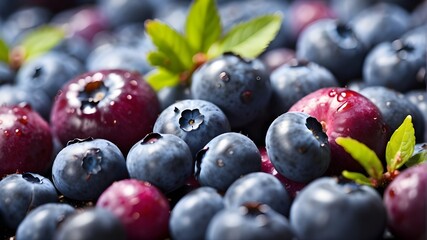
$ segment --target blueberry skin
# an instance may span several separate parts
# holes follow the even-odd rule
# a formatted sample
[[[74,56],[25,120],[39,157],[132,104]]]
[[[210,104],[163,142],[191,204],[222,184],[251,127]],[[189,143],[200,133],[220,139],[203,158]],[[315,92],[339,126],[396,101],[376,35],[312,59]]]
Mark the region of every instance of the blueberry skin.
[[[30,212],[24,219],[19,226],[16,232],[16,240],[53,240],[54,235],[59,225],[64,219],[72,214],[77,210],[70,205],[61,203],[47,203],[38,207]]]
[[[427,91],[423,90],[419,89],[421,90],[415,90],[405,93],[405,97],[416,106],[420,111],[423,116],[425,129],[427,126]],[[427,141],[427,131],[425,130],[424,133],[424,141]]]
[[[368,86],[382,86],[394,89],[401,92],[405,92],[419,88],[425,88],[426,86],[427,75],[422,73],[426,66],[426,52],[425,45],[399,39],[392,42],[383,42],[372,49],[367,56],[363,68],[363,79]]]
[[[6,84],[4,85],[0,85],[0,105],[16,105],[24,103],[30,105],[32,109],[39,113],[47,122],[50,118],[50,114],[52,106],[52,100],[44,91],[40,90],[32,90],[21,87],[17,85],[12,85]]]
[[[296,43],[296,54],[297,58],[315,62],[325,67],[332,72],[339,82],[344,85],[350,80],[358,78],[362,75],[362,67],[365,56],[368,50],[358,38],[350,26],[344,24],[337,20],[331,19],[323,19],[315,22],[306,27],[302,32]]]
[[[246,60],[236,55],[227,53],[209,61],[204,64],[194,72],[191,85],[191,93],[193,98],[205,100],[213,103],[223,110],[229,121],[232,128],[242,127],[256,118],[268,104],[272,92],[267,68],[260,59]]]
[[[25,63],[18,71],[16,77],[16,84],[31,91],[36,90],[42,90],[52,99],[54,98],[63,85],[74,77],[84,72],[85,70],[84,66],[75,58],[65,53],[56,51],[50,51],[34,58]]]
[[[58,190],[65,196],[71,199],[84,201],[95,200],[99,197],[102,192],[114,182],[120,180],[128,178],[128,172],[126,166],[125,158],[117,146],[108,140],[102,139],[89,139],[81,140],[77,139],[70,142],[59,152],[54,160],[52,170],[52,176],[54,184]]]
[[[381,197],[374,188],[364,185],[360,185],[353,183],[338,183],[337,178],[328,177],[324,177],[315,180],[305,187],[296,197],[291,207],[290,216],[290,221],[296,233],[298,239],[304,240],[308,239],[312,240],[323,239],[333,240],[346,239],[352,240],[369,239],[381,239],[383,233],[386,227],[387,216]]]
[[[217,213],[224,208],[224,203],[223,198],[214,188],[208,187],[201,187],[187,194],[182,198],[178,202],[172,210],[169,222],[171,237],[176,240],[193,240],[204,239],[205,234],[209,223],[216,213]]]
[[[286,112],[274,120],[268,129],[265,140],[267,153],[272,163],[278,172],[287,178],[297,182],[308,182],[323,175],[329,167],[331,157],[330,154],[330,148],[327,134],[323,132],[322,125],[314,118],[303,112]]]
[[[285,216],[288,216],[291,203],[291,199],[288,192],[277,178],[271,174],[260,172],[253,172],[255,173],[250,173],[238,179],[230,185],[225,194],[224,197],[225,206],[229,208],[237,208],[249,202],[257,202],[261,204],[266,204],[277,212]]]
[[[58,196],[55,187],[49,179],[34,173],[26,173],[20,174],[16,174],[12,174],[7,176],[0,181],[0,219],[3,224],[12,229],[16,229],[30,211],[35,208],[46,203],[58,202]]]
[[[212,103],[207,101],[194,99],[187,99],[176,102],[165,109],[161,112],[156,121],[153,128],[153,132],[164,134],[172,134],[176,135],[185,141],[190,148],[193,158],[195,157],[196,153],[200,150],[213,138],[223,133],[228,132],[231,130],[229,122],[225,114],[219,107]]]
[[[415,131],[416,142],[420,143],[424,141],[424,136],[426,128],[424,118],[421,112],[416,105],[415,105],[405,97],[405,95],[395,90],[379,86],[367,87],[361,90],[360,89],[360,93],[372,101],[379,109],[386,123],[390,128],[392,134],[403,122],[407,115],[411,115]]]
[[[409,29],[410,15],[406,10],[399,6],[391,3],[380,2],[362,11],[353,18],[350,23],[356,35],[369,49],[382,42],[396,40]]]
[[[111,212],[105,209],[98,207],[87,207],[81,211],[77,211],[70,216],[67,217],[57,230],[54,237],[55,240],[84,240],[103,239],[126,240],[126,235],[125,228],[116,216]]]
[[[151,2],[147,0],[126,0],[122,1],[108,0],[96,0],[96,4],[107,19],[110,26],[117,29],[123,25],[130,23],[137,22],[143,22],[147,19],[151,18],[154,10],[153,6]]]
[[[261,156],[256,144],[249,138],[242,134],[234,132],[229,132],[217,136],[210,141],[196,156],[195,177],[202,186],[209,186],[221,191],[226,191],[229,186],[236,180],[242,176],[254,172],[259,172],[261,169]]]
[[[151,70],[152,68],[146,60],[145,55],[140,52],[141,51],[136,51],[134,46],[127,45],[109,44],[105,44],[107,45],[102,45],[94,49],[88,56],[86,60],[86,66],[89,71],[96,71],[106,69],[124,69],[130,71],[135,71],[140,73],[145,74]]]
[[[424,48],[426,52],[427,50],[427,38],[425,37],[427,34],[427,25],[423,25],[410,29],[412,30],[409,30],[399,38],[402,39],[403,42],[409,43],[415,45],[421,45],[421,48]],[[425,4],[426,5],[427,7],[427,4]]]
[[[192,99],[191,92],[190,88],[186,86],[180,85],[176,85],[178,86],[165,87],[156,92],[160,103],[161,109],[162,110],[166,109],[168,107],[174,103],[178,101],[188,99]]]
[[[209,224],[205,239],[210,240],[215,240],[219,239],[226,240],[254,240],[258,239],[269,240],[274,240],[278,239],[285,240],[290,240],[295,239],[295,235],[289,222],[285,217],[272,209],[267,205],[262,205],[255,203],[249,203],[239,208],[225,208],[216,214]]]
[[[270,78],[272,89],[272,95],[270,105],[270,107],[274,113],[273,115],[273,119],[277,117],[283,113],[288,111],[291,106],[304,96],[314,91],[324,87],[338,87],[339,83],[328,69],[313,62],[309,62],[295,59],[296,60],[281,66],[276,69],[270,74]]]
[[[8,64],[1,62],[0,65],[0,86],[4,85],[5,84],[13,84],[15,79],[15,73],[10,67]]]
[[[130,177],[140,180],[149,182],[161,189],[164,193],[168,193],[184,185],[188,179],[192,176],[193,170],[193,158],[190,149],[184,140],[173,134],[166,134],[150,133],[131,148],[126,157],[126,164]]]

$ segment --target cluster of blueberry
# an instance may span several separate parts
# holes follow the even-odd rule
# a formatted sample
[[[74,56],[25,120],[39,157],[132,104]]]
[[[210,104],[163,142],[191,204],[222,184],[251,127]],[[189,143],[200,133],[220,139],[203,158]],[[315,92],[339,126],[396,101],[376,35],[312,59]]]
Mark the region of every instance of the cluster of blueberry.
[[[0,211],[0,238],[31,239],[210,239],[358,239],[425,239],[427,235],[427,97],[427,0],[306,0],[302,1],[218,0],[216,4],[225,31],[236,24],[264,14],[283,13],[282,26],[263,54],[250,60],[230,51],[200,63],[191,73],[190,80],[156,90],[143,77],[154,69],[145,56],[157,47],[146,34],[144,20],[159,19],[179,30],[185,29],[187,12],[192,1],[162,0],[19,0],[0,2]],[[416,141],[413,146],[406,142],[400,143],[399,155],[403,160],[406,150],[418,163],[385,173],[389,182],[372,186],[344,178],[341,172],[370,173],[355,155],[346,151],[337,139],[348,136],[362,143],[388,167],[390,138],[397,132],[408,131],[399,127],[410,114]],[[32,57],[23,46],[27,37],[47,25],[58,29],[65,34],[53,47]],[[47,35],[36,39],[48,43],[51,38]]]

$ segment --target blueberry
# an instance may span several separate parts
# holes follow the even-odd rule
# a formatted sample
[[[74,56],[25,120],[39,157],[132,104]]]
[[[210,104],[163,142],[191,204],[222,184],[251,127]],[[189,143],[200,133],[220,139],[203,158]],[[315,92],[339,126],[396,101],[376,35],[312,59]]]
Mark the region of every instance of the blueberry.
[[[137,0],[126,0],[122,1],[108,0],[97,0],[97,5],[101,11],[106,17],[110,26],[114,28],[118,28],[123,25],[128,23],[137,22],[142,22],[147,19],[152,17],[153,7],[150,1],[144,0],[145,1]]]
[[[196,164],[195,177],[202,186],[210,186],[220,191],[224,191],[236,180],[243,175],[253,172],[260,171],[261,165],[261,155],[255,143],[248,137],[242,134],[234,132],[228,132],[217,136],[207,143],[204,148],[198,152],[196,159]]]
[[[55,187],[49,179],[34,173],[24,173],[22,174],[12,174],[7,176],[0,181],[0,219],[3,224],[12,229],[16,229],[30,211],[35,208],[46,203],[58,202],[58,196]]]
[[[204,64],[194,72],[191,85],[191,93],[194,98],[209,101],[213,103],[223,110],[229,121],[232,128],[241,127],[255,119],[268,104],[271,94],[271,89],[268,71],[260,59],[247,60],[231,53],[225,54],[209,61]]]
[[[49,240],[54,239],[54,235],[58,227],[65,219],[76,211],[72,206],[67,204],[61,203],[46,203],[36,208],[29,213],[24,219],[19,226],[16,232],[16,240]]]
[[[17,73],[16,79],[17,85],[30,90],[42,90],[52,99],[54,98],[63,85],[74,77],[84,72],[85,70],[82,64],[75,58],[63,52],[51,51],[38,56],[25,63],[19,70]]]
[[[411,115],[415,131],[416,142],[419,143],[424,141],[424,133],[426,128],[424,118],[420,110],[410,101],[405,97],[405,95],[392,89],[384,87],[378,86],[376,87],[367,87],[361,90],[360,93],[369,99],[377,106],[381,113],[386,123],[390,128],[392,133],[400,126],[407,115]]]
[[[405,93],[405,97],[416,106],[420,111],[423,116],[424,120],[424,125],[426,129],[427,127],[427,93],[425,90],[419,89],[420,90],[415,90]],[[427,130],[425,130],[424,137],[424,141],[427,141]]]
[[[48,121],[50,117],[50,113],[52,106],[52,100],[44,91],[37,89],[32,90],[18,86],[19,85],[12,85],[7,84],[3,85],[0,85],[0,105],[16,105],[24,103],[29,105],[31,108],[42,116],[44,120]]]
[[[324,87],[338,87],[339,85],[335,78],[329,70],[313,62],[309,62],[295,59],[279,67],[271,73],[270,78],[272,89],[272,97],[270,105],[273,112],[274,112],[273,119],[285,112],[300,99],[306,95],[314,91]]]
[[[0,65],[0,86],[6,84],[13,84],[15,80],[15,73],[10,67],[8,64],[1,62]]]
[[[209,224],[205,239],[210,240],[222,239],[223,240],[250,240],[261,239],[270,240],[277,239],[288,240],[295,239],[294,233],[288,220],[282,215],[271,209],[268,205],[256,203],[248,203],[238,208],[226,208],[216,214]]]
[[[427,25],[421,25],[423,26],[416,27],[409,30],[399,38],[402,39],[403,42],[410,43],[416,45],[421,45],[427,52],[427,38],[425,37],[427,34]]]
[[[78,211],[67,217],[59,227],[55,234],[54,239],[59,240],[82,240],[103,239],[126,240],[126,233],[124,227],[117,217],[112,213],[105,209],[97,207],[93,207],[91,208],[86,208],[82,211]]]
[[[150,133],[145,137],[134,145],[127,154],[126,161],[127,168],[129,172],[130,177],[149,182],[159,188],[166,193],[170,192],[184,185],[188,179],[192,176],[194,164],[192,154],[188,146],[184,140],[173,134],[166,134]]]
[[[290,220],[291,224],[295,230],[297,238],[303,240],[308,239],[312,240],[321,239],[381,239],[383,233],[385,229],[387,216],[381,197],[374,188],[364,185],[360,185],[353,183],[340,183],[336,178],[328,177],[324,177],[315,180],[305,187],[296,197],[291,207],[290,216]]]
[[[52,172],[53,181],[56,187],[64,196],[74,200],[83,200],[81,201],[95,200],[100,196],[102,192],[114,182],[123,179],[128,178],[128,172],[126,166],[125,158],[117,146],[108,140],[102,139],[89,139],[81,140],[77,139],[72,141],[58,153],[53,163]]]
[[[161,111],[165,109],[169,106],[178,101],[187,99],[191,99],[191,91],[188,86],[178,85],[177,86],[167,87],[160,89],[157,93],[158,98],[160,102],[161,107]]]
[[[214,104],[208,101],[192,99],[186,99],[175,103],[164,109],[158,117],[153,128],[153,132],[177,135],[187,143],[192,153],[193,159],[197,152],[213,138],[218,135],[230,131],[229,121],[221,109]]]
[[[344,22],[348,22],[358,14],[365,9],[368,8],[373,5],[376,1],[368,0],[360,0],[356,1],[352,0],[331,0],[330,3],[332,9],[336,14],[340,20]]]
[[[111,44],[105,44],[94,49],[89,55],[86,60],[86,66],[89,71],[94,71],[106,69],[122,69],[130,71],[135,71],[140,73],[145,74],[152,69],[152,68],[145,59],[145,55],[140,52],[141,51],[136,51],[134,46],[127,45]]]
[[[285,216],[288,216],[291,203],[291,199],[287,191],[279,180],[271,174],[260,172],[253,172],[255,173],[250,173],[238,179],[230,185],[224,196],[225,207],[239,207],[249,202],[256,202],[268,205],[277,212]]]
[[[331,152],[328,140],[328,136],[323,131],[321,123],[317,119],[302,112],[286,112],[275,119],[268,129],[265,142],[268,155],[272,163],[278,172],[291,180],[299,182],[308,182],[323,175],[328,168],[331,160]]]
[[[38,6],[28,6],[24,7],[21,5],[18,9],[9,15],[3,24],[1,30],[2,36],[7,43],[11,46],[17,45],[24,37],[27,34],[41,26],[48,23],[52,15],[52,12],[45,8]]]
[[[223,209],[224,207],[223,197],[213,188],[209,187],[200,187],[181,198],[172,210],[169,222],[170,230],[172,238],[178,240],[204,239],[207,228],[210,221],[216,213]]]
[[[426,63],[426,45],[399,39],[392,42],[383,42],[372,49],[367,56],[363,66],[363,79],[368,86],[382,86],[394,89],[401,92],[407,92],[407,91],[419,88],[425,88],[426,84],[427,76],[425,73]]]
[[[338,20],[330,19],[322,19],[311,24],[304,29],[297,41],[296,48],[296,57],[317,63],[329,69],[341,84],[344,84],[353,79],[358,78],[362,75],[362,66],[367,50],[363,43],[359,40],[351,26],[343,23]]]
[[[409,25],[410,17],[408,12],[400,6],[390,3],[381,2],[367,8],[359,13],[352,19],[350,23],[356,35],[363,43],[369,49],[382,42],[388,41],[392,41],[398,38],[409,29]]]

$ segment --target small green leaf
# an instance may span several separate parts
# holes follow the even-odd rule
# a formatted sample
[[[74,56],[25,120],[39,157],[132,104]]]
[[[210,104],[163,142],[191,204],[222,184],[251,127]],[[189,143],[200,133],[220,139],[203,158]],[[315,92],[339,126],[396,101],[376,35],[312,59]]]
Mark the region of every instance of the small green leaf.
[[[209,55],[213,56],[227,52],[233,52],[245,58],[254,58],[261,54],[275,37],[281,26],[282,22],[282,17],[276,13],[271,15],[265,15],[257,17],[245,22],[237,24],[230,29],[220,41],[216,47],[214,44],[214,50],[209,49]]]
[[[381,162],[376,153],[364,144],[356,140],[349,137],[339,137],[335,140],[338,145],[343,147],[346,152],[350,154],[353,158],[361,164],[368,174],[371,177],[375,179],[381,179],[384,170]]]
[[[158,52],[159,52],[170,59],[170,65],[168,65],[167,70],[171,72],[178,73],[189,69],[193,66],[192,58],[195,52],[188,43],[186,38],[174,29],[168,25],[160,21],[156,20],[147,20],[145,24],[145,28],[147,33],[150,37],[153,43],[157,48]]]
[[[171,72],[178,73],[182,71],[181,65],[173,64],[177,62],[174,62],[167,56],[161,52],[156,51],[152,51],[147,54],[147,59],[150,64],[154,66],[160,67],[166,69],[167,69]]]
[[[186,36],[188,40],[190,45],[198,52],[206,53],[211,45],[218,40],[221,35],[222,30],[221,23],[217,7],[214,0],[195,0],[191,6],[186,20]]]
[[[65,36],[65,32],[61,29],[53,26],[46,25],[38,28],[34,30],[24,37],[24,38],[20,45],[22,47],[25,49],[25,59],[27,60],[37,56],[43,53],[47,52],[56,46],[63,40]]]
[[[415,148],[415,153],[409,159],[405,164],[405,166],[409,167],[425,162],[427,162],[427,144],[420,144],[418,149],[418,147]]]
[[[7,63],[9,62],[9,48],[7,44],[4,40],[0,38],[0,61]]]
[[[151,86],[155,91],[158,91],[164,87],[175,86],[180,83],[178,82],[180,81],[179,74],[168,72],[167,70],[160,68],[158,68],[151,71],[144,76],[146,80]]]
[[[372,184],[369,178],[364,175],[360,173],[356,172],[343,171],[342,174],[345,178],[355,181],[357,183],[372,186]]]
[[[391,172],[398,169],[406,163],[413,153],[416,141],[415,140],[415,131],[412,122],[412,118],[409,114],[404,120],[402,124],[395,131],[387,144],[386,151],[386,159],[387,163],[388,171]]]

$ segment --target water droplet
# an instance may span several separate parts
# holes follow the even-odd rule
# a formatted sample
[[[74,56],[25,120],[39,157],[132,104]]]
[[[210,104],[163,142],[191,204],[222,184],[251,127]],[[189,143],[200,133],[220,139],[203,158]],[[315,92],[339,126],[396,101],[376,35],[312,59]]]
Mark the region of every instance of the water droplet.
[[[130,83],[130,85],[134,87],[138,86],[138,82],[135,80],[131,80]]]
[[[260,76],[256,76],[256,80],[259,81],[261,80],[261,77]]]
[[[338,101],[340,102],[345,101],[343,100],[347,97],[347,93],[346,92],[343,92],[339,93],[339,94],[337,98]]]
[[[9,137],[10,135],[10,131],[8,130],[4,130],[3,133],[5,137]]]
[[[234,153],[234,151],[233,150],[229,150],[228,153],[229,155],[233,155]]]
[[[244,91],[241,95],[241,101],[244,103],[250,103],[252,101],[253,95],[252,91],[246,90],[248,91]]]
[[[334,89],[333,89],[329,91],[328,95],[331,97],[335,97],[337,94],[336,90]]]
[[[113,124],[116,124],[117,122],[118,121],[114,119],[113,122]]]
[[[391,102],[389,101],[387,101],[386,104],[387,107],[390,107],[391,106]]]
[[[226,72],[221,72],[219,76],[222,81],[227,82],[230,80],[230,75]]]
[[[28,122],[28,117],[25,115],[21,116],[23,117],[18,118],[18,121],[23,124],[26,125]]]
[[[111,106],[115,105],[115,101],[110,101],[109,105]]]
[[[20,136],[22,135],[22,131],[19,129],[15,129],[14,133],[15,131],[15,135]]]
[[[218,167],[223,167],[224,165],[224,161],[222,159],[218,159],[217,162]]]
[[[128,95],[125,97],[129,100],[132,100],[132,95]]]

